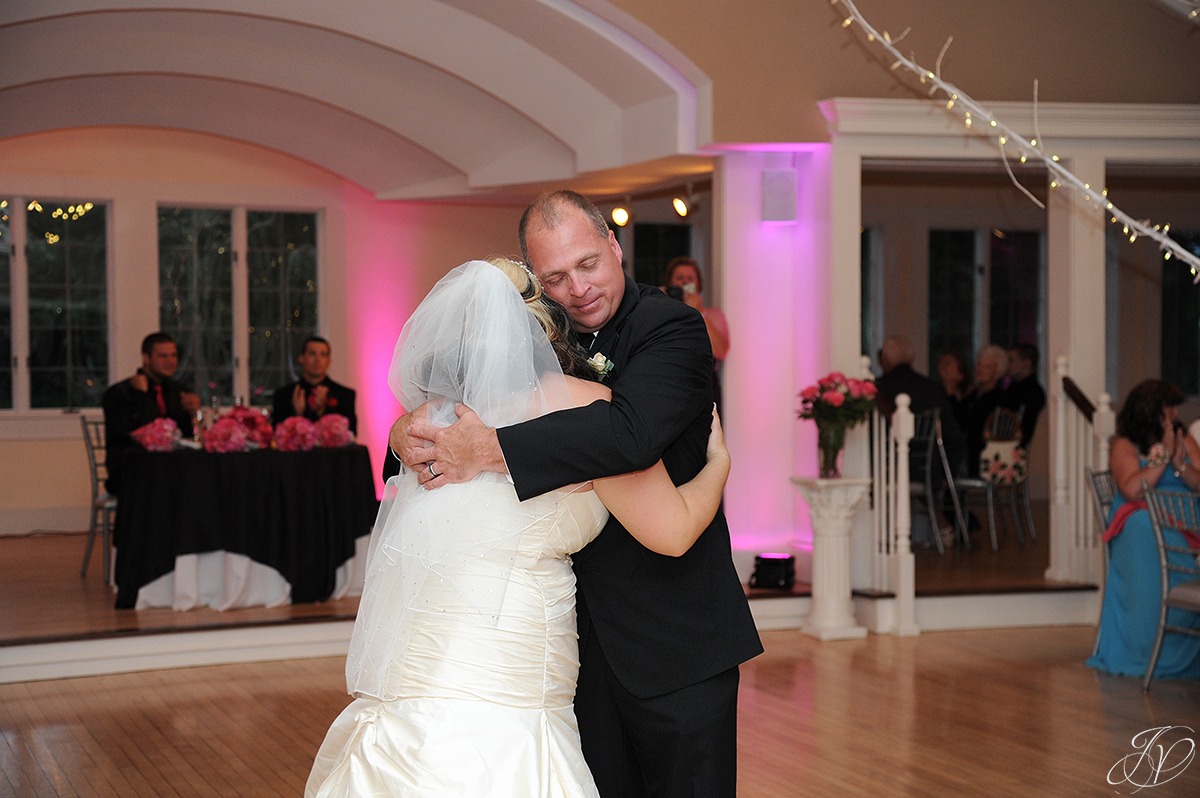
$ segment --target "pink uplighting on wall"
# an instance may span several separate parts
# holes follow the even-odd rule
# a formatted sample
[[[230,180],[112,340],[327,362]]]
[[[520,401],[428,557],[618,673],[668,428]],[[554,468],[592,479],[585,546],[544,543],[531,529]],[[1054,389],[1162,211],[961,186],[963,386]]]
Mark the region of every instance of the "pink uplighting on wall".
[[[387,375],[397,337],[405,321],[425,293],[424,285],[417,285],[424,275],[401,259],[400,231],[404,226],[404,206],[380,204],[369,198],[348,202],[346,218],[347,263],[355,264],[347,273],[348,330],[354,349],[352,383],[357,389],[358,442],[369,448],[375,475],[377,495],[382,493],[381,467],[391,426],[403,411],[387,384]]]
[[[830,308],[828,177],[831,153],[829,144],[802,145],[770,144],[738,147],[724,159],[716,186],[721,208],[722,307],[731,323],[731,354],[725,365],[726,426],[734,463],[725,508],[741,570],[754,555],[768,550],[795,552],[802,579],[812,538],[807,508],[790,478],[817,473],[815,433],[796,417],[798,390],[830,364],[830,325],[846,322],[848,311],[857,325],[859,310]],[[795,193],[781,196],[783,208],[794,201],[792,220],[763,220],[764,174],[787,179],[779,184]]]

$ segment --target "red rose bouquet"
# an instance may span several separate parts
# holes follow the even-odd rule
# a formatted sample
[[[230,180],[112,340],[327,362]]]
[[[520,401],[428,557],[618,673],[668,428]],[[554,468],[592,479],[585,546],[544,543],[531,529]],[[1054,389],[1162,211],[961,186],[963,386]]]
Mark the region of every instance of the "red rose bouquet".
[[[348,445],[354,440],[349,428],[349,421],[346,417],[339,414],[325,414],[315,424],[316,440],[316,445],[325,448],[343,447]]]
[[[873,381],[849,378],[839,372],[833,372],[800,392],[801,405],[798,414],[798,418],[815,420],[818,428],[818,441],[821,477],[835,477],[840,475],[838,456],[843,448],[846,430],[868,420],[875,407],[874,397],[878,391]]]
[[[282,421],[274,430],[274,437],[275,447],[280,451],[306,451],[312,449],[317,443],[317,428],[312,422],[302,416],[293,416]]]
[[[236,406],[230,410],[226,417],[233,419],[243,427],[246,432],[248,440],[252,446],[259,448],[269,448],[273,437],[273,429],[267,418],[260,412],[244,406]]]
[[[181,436],[180,430],[175,421],[169,418],[158,418],[134,430],[130,434],[133,439],[148,451],[157,452],[168,452],[175,448],[176,442]]]
[[[238,452],[243,451],[247,448],[249,440],[245,428],[235,419],[227,415],[216,421],[203,435],[203,444],[206,451],[220,453]]]

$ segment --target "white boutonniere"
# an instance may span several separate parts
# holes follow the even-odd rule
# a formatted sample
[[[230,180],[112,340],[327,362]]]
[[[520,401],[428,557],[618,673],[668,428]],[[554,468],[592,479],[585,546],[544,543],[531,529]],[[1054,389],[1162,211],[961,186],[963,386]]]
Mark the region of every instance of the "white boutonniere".
[[[613,361],[609,360],[601,353],[598,352],[588,359],[588,363],[594,368],[598,375],[600,381],[603,381],[608,374],[614,367]]]

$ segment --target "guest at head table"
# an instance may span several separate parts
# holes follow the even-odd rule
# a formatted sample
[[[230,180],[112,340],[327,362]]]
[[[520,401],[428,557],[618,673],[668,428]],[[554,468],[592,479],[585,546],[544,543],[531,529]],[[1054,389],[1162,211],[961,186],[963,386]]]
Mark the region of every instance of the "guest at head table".
[[[272,421],[276,425],[293,416],[302,416],[314,422],[327,414],[338,414],[347,417],[351,432],[356,432],[355,391],[334,381],[326,375],[331,361],[331,346],[325,338],[313,336],[305,340],[300,355],[296,358],[301,368],[301,378],[278,388],[274,391]]]
[[[1178,409],[1186,397],[1178,387],[1160,380],[1149,380],[1134,387],[1118,414],[1116,433],[1110,446],[1110,470],[1118,491],[1114,498],[1105,535],[1109,555],[1096,652],[1085,664],[1107,673],[1141,677],[1145,675],[1157,630],[1162,594],[1158,548],[1145,502],[1143,484],[1158,490],[1193,491],[1200,489],[1200,447],[1177,421]],[[1200,638],[1174,634],[1164,637],[1154,678],[1200,678]],[[1196,614],[1170,609],[1166,621],[1168,625],[1200,627]],[[1186,547],[1190,544],[1177,529],[1163,529],[1167,544]],[[1195,556],[1170,551],[1169,558],[1184,565],[1195,566]],[[1185,574],[1172,574],[1171,587],[1190,578]]]
[[[129,434],[158,418],[170,418],[177,424],[183,437],[191,437],[193,430],[192,419],[200,407],[200,397],[184,388],[174,377],[179,361],[178,348],[173,338],[165,332],[156,332],[144,337],[141,347],[142,365],[133,376],[109,387],[103,398],[107,455],[107,490],[115,496],[119,491],[121,462],[131,448],[140,448]]]

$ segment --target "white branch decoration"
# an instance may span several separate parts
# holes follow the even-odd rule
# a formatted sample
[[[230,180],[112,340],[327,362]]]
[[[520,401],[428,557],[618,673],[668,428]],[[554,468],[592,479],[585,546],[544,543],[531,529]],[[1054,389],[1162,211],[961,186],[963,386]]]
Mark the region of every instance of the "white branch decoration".
[[[995,136],[1004,166],[1014,185],[1040,207],[1046,206],[1018,182],[1010,166],[1007,147],[1016,147],[1022,164],[1029,159],[1040,160],[1051,174],[1050,188],[1066,187],[1081,194],[1086,202],[1107,212],[1112,223],[1122,225],[1123,233],[1132,243],[1141,235],[1157,241],[1166,261],[1175,256],[1189,266],[1195,283],[1200,283],[1200,259],[1168,236],[1169,225],[1153,225],[1147,220],[1135,220],[1107,199],[1107,189],[1096,189],[1073,174],[1060,163],[1058,156],[1046,153],[1037,130],[1036,113],[1037,103],[1035,82],[1034,116],[1034,138],[1026,139],[996,118],[986,109],[961,90],[941,77],[941,63],[952,39],[947,41],[938,56],[936,69],[931,71],[897,49],[895,44],[908,33],[908,28],[894,40],[886,31],[881,33],[868,23],[851,0],[831,0],[831,5],[843,5],[848,15],[841,24],[844,29],[856,24],[863,29],[869,42],[877,43],[895,59],[889,68],[894,72],[902,67],[915,74],[922,85],[929,85],[929,96],[941,92],[947,99],[945,106],[947,111],[958,110],[967,129],[979,135]],[[984,125],[984,132],[975,131],[975,125]]]

